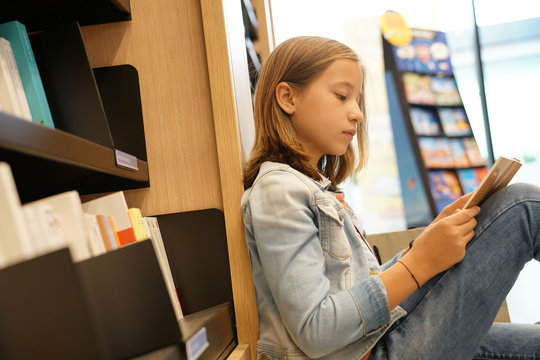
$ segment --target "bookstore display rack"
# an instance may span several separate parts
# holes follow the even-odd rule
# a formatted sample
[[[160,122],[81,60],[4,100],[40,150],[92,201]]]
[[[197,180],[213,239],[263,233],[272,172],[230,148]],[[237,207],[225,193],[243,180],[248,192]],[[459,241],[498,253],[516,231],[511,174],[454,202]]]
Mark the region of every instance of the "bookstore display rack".
[[[393,45],[383,37],[383,45],[387,91],[407,226],[410,228],[428,225],[442,209],[462,195],[473,191],[487,173],[486,160],[481,156],[459,93],[450,60],[450,52],[444,32],[418,29],[412,29],[412,38],[409,44]]]
[[[0,269],[0,284],[4,295],[0,296],[0,358],[8,359],[54,358],[101,359],[128,359],[165,348],[174,350],[148,357],[154,359],[191,359],[188,343],[197,336],[206,350],[199,359],[225,358],[236,344],[229,268],[223,214],[218,211],[209,211],[159,215],[165,223],[170,216],[198,225],[192,231],[215,231],[207,237],[226,247],[215,253],[220,259],[204,258],[198,264],[211,270],[215,264],[222,264],[218,277],[214,272],[187,280],[219,283],[220,287],[199,286],[201,293],[193,301],[193,309],[178,323],[151,242],[145,241],[79,262],[73,262],[69,250],[65,248]],[[137,70],[130,64],[91,69],[79,26],[131,19],[129,0],[27,1],[8,3],[0,16],[0,23],[15,20],[22,22],[31,32],[30,39],[55,124],[53,129],[0,112],[0,161],[10,164],[22,203],[70,190],[76,190],[82,195],[150,187],[150,183]],[[167,238],[188,237],[190,242],[198,242],[203,246],[213,246],[202,241],[204,234],[196,234],[195,240],[183,231]],[[197,296],[191,288],[185,294]],[[184,261],[179,267],[187,274]],[[168,225],[163,224],[162,229],[167,232]],[[200,337],[203,328],[207,333]]]

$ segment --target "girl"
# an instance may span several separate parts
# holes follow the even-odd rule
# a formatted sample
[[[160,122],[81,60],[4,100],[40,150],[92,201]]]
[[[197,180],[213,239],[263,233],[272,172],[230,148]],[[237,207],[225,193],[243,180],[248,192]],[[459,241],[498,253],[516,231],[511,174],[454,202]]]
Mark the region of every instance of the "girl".
[[[282,43],[270,55],[260,75],[255,95],[256,142],[245,168],[242,206],[258,307],[260,330],[259,359],[459,359],[540,358],[540,325],[492,324],[497,312],[524,264],[532,258],[540,260],[540,188],[528,185],[513,185],[495,194],[480,207],[460,210],[470,195],[466,195],[444,209],[407,250],[403,251],[380,267],[365,238],[359,219],[345,201],[337,186],[345,179],[365,167],[368,147],[364,97],[364,71],[354,51],[337,41],[316,37],[297,37]],[[350,144],[356,134],[358,144],[357,152]]]

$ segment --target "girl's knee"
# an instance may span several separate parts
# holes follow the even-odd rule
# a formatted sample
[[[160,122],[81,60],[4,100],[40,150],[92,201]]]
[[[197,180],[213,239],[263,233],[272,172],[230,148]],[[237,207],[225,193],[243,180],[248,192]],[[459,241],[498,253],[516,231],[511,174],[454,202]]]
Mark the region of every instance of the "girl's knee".
[[[540,187],[525,183],[517,183],[510,185],[494,194],[483,203],[480,206],[484,215],[488,215],[499,214],[515,207],[515,205],[528,203],[531,201],[536,202],[540,202]]]
[[[533,200],[540,201],[540,187],[527,183],[516,183],[511,185],[500,191],[501,194],[510,200],[513,201]]]

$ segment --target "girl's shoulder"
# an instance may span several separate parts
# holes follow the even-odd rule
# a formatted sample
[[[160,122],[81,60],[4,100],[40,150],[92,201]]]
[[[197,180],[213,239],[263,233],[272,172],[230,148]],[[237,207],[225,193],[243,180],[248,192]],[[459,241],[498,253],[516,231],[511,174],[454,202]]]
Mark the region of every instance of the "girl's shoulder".
[[[246,190],[242,198],[242,205],[250,198],[253,193],[264,193],[270,196],[276,193],[298,192],[299,191],[308,195],[313,193],[320,189],[327,187],[325,179],[319,183],[287,164],[272,162],[264,162],[261,166],[258,174],[251,187]]]

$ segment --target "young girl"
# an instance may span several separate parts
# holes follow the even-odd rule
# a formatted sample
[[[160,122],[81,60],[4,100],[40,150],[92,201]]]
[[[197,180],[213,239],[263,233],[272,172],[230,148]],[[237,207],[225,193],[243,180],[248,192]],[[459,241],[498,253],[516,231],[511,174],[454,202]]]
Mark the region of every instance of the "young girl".
[[[540,325],[493,324],[493,320],[522,267],[532,258],[540,260],[540,189],[530,185],[513,185],[495,194],[480,207],[461,210],[469,195],[463,197],[443,210],[410,247],[397,254],[391,261],[380,267],[367,242],[359,219],[345,201],[337,185],[366,165],[367,155],[367,122],[365,116],[364,71],[355,53],[348,47],[334,40],[316,37],[297,37],[281,43],[270,55],[260,75],[255,95],[256,142],[245,168],[242,206],[259,313],[260,337],[258,344],[259,359],[464,359],[540,359]],[[359,144],[356,151],[351,144],[355,135]]]

